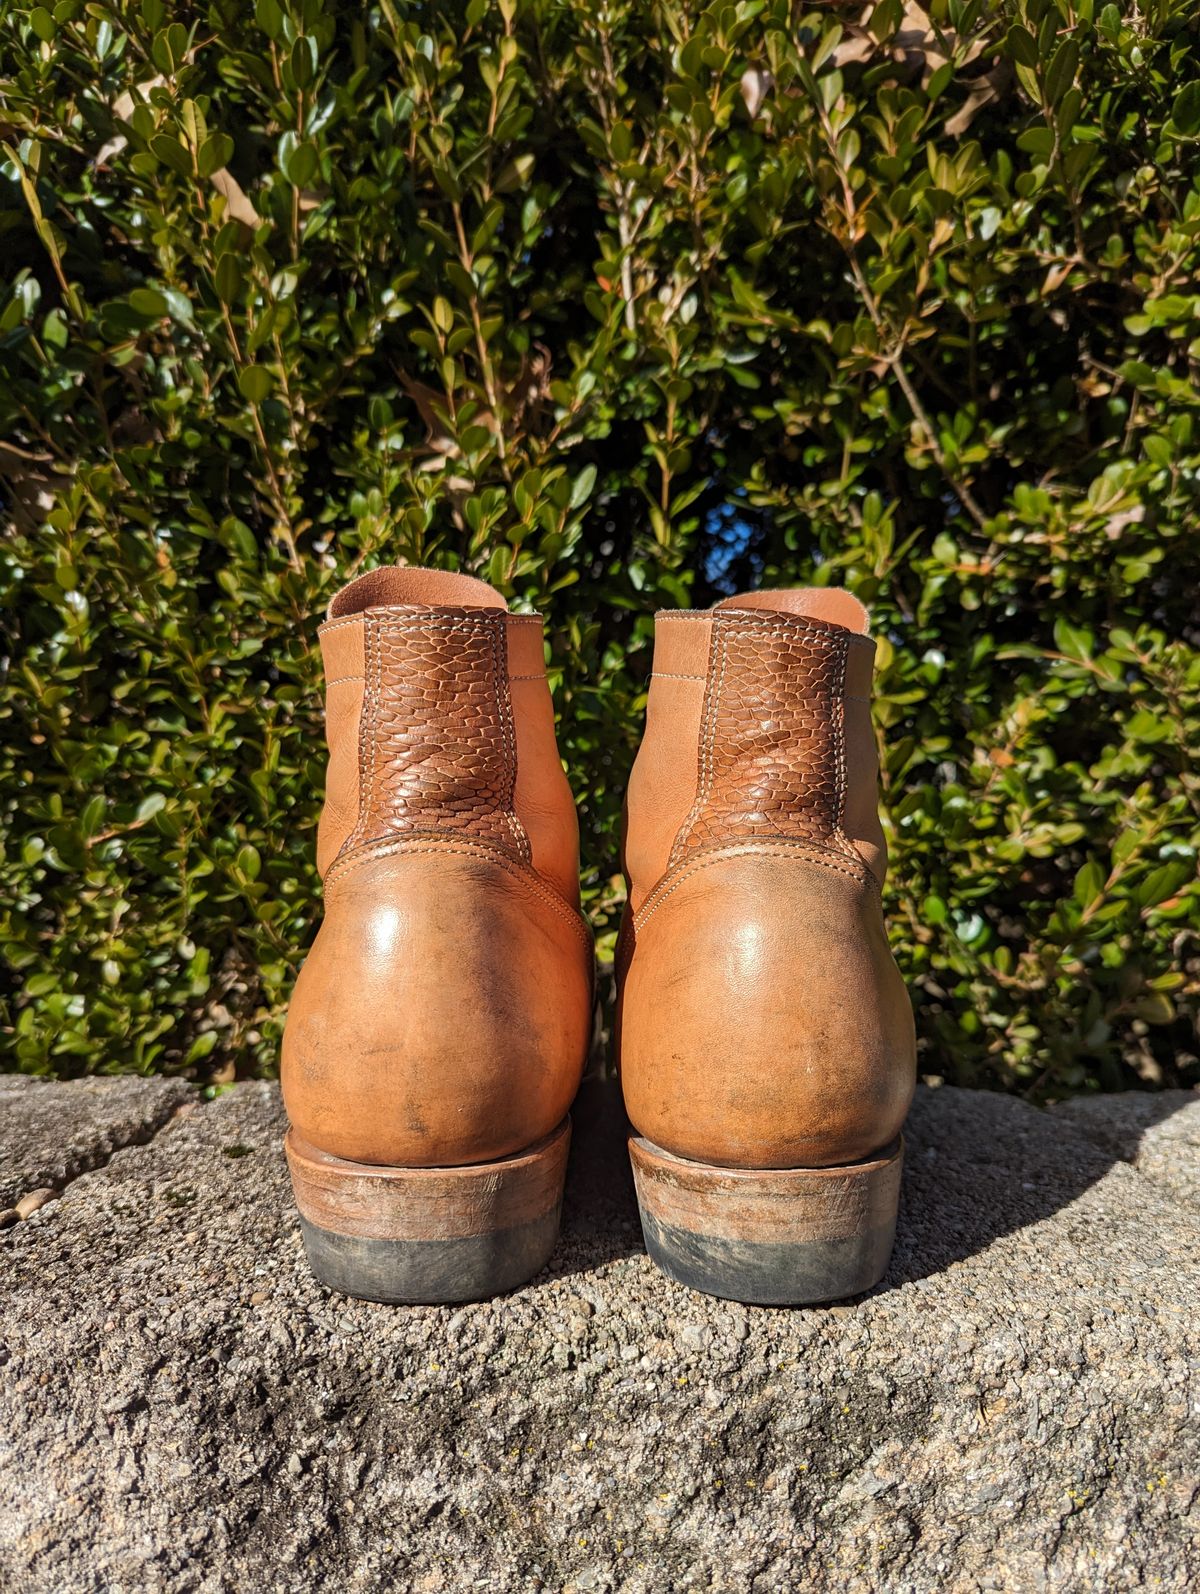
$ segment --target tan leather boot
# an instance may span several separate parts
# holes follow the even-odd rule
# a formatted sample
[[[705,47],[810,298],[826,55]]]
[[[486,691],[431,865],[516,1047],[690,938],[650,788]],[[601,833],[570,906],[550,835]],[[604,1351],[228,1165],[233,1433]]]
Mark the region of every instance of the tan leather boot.
[[[328,780],[318,839],[318,866],[324,880],[325,917],[294,991],[283,1047],[283,1092],[291,1126],[286,1146],[310,1264],[320,1281],[351,1294],[390,1302],[476,1299],[518,1285],[545,1264],[556,1239],[569,1134],[568,1109],[578,1086],[590,1032],[593,959],[591,936],[578,910],[578,835],[574,804],[558,757],[539,617],[507,613],[502,595],[475,578],[428,570],[383,567],[358,578],[337,595],[319,632],[326,676]]]
[[[868,709],[874,650],[863,606],[843,591],[789,590],[734,597],[705,612],[659,613],[645,733],[628,790],[624,854],[630,896],[617,955],[619,1063],[628,1115],[637,1133],[630,1144],[647,1248],[665,1273],[700,1290],[747,1301],[790,1304],[842,1297],[870,1288],[886,1269],[894,1237],[901,1159],[900,1131],[915,1085],[915,1046],[911,1006],[887,942],[879,899],[887,852],[877,814],[877,759]]]

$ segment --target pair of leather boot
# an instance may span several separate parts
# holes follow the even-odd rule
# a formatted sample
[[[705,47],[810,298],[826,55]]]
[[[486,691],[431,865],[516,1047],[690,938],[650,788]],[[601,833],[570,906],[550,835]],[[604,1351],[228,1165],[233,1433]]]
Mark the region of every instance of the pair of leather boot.
[[[295,990],[282,1050],[288,1157],[311,1269],[329,1287],[379,1301],[438,1302],[480,1298],[522,1284],[548,1261],[558,1230],[570,1121],[592,1029],[593,948],[579,905],[577,815],[558,754],[539,617],[510,613],[495,589],[471,577],[421,569],[377,568],[337,594],[320,633],[327,692],[328,784],[317,844],[326,915]],[[877,763],[869,707],[873,652],[863,606],[839,590],[788,590],[729,598],[712,610],[659,613],[645,734],[629,783],[623,852],[630,894],[617,950],[617,1047],[643,1231],[651,1257],[675,1280],[745,1301],[801,1304],[868,1289],[885,1270],[894,1237],[904,1122],[916,1074],[912,1011],[886,939],[879,899],[887,852],[876,812]]]

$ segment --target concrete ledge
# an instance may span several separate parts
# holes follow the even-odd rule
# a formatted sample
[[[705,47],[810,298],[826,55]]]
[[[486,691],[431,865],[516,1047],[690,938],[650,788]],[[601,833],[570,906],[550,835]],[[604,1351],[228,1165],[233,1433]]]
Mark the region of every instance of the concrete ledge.
[[[593,1088],[579,1105],[564,1237],[547,1272],[508,1299],[462,1308],[387,1308],[327,1296],[307,1276],[283,1163],[278,1090],[249,1084],[178,1117],[181,1086],[115,1079],[62,1086],[0,1080],[0,1167],[9,1204],[36,1184],[57,1183],[60,1196],[0,1234],[0,1587],[22,1594],[74,1591],[551,1590],[973,1590],[1194,1588],[1200,1576],[1200,1098],[1185,1094],[1115,1096],[1043,1113],[1008,1098],[947,1088],[921,1093],[910,1123],[900,1241],[884,1284],[856,1304],[790,1311],[745,1307],[692,1294],[657,1274],[642,1249],[617,1106],[609,1091]]]
[[[149,1140],[183,1104],[193,1101],[195,1093],[184,1081],[137,1077],[93,1078],[64,1085],[26,1076],[0,1074],[0,1211],[12,1208],[23,1197],[45,1188],[59,1189],[74,1178],[105,1163],[117,1149]]]

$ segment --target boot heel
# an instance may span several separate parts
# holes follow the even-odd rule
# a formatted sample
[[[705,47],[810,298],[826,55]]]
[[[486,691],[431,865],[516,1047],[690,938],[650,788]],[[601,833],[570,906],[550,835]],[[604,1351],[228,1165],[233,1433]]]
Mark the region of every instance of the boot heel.
[[[308,1261],[316,1280],[331,1289],[363,1299],[389,1303],[433,1304],[476,1300],[507,1292],[527,1281],[546,1264],[557,1240],[570,1132],[569,1117],[548,1137],[515,1155],[491,1163],[454,1167],[417,1168],[369,1165],[340,1159],[303,1142],[289,1129],[285,1143]]]
[[[713,1166],[677,1157],[635,1135],[629,1144],[644,1236],[649,1255],[668,1277],[699,1291],[748,1303],[770,1305],[812,1304],[859,1294],[879,1282],[887,1267],[894,1242],[903,1152],[902,1137],[865,1161],[841,1167],[750,1170]]]

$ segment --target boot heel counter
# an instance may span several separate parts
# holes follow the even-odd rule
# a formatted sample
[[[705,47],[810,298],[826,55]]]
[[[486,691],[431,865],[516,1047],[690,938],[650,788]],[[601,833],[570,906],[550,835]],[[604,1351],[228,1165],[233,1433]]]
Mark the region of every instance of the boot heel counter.
[[[909,998],[887,942],[877,888],[867,870],[838,855],[778,843],[694,857],[648,901],[627,935],[620,1018],[621,1075],[630,1118],[640,1133],[676,1155],[714,1164],[748,1167],[830,1166],[866,1157],[895,1138],[906,1115],[915,1081],[915,1043]]]
[[[578,1086],[590,1031],[591,953],[583,922],[527,867],[474,841],[401,841],[368,852],[332,876],[323,923],[296,986],[284,1036],[282,1084],[289,1118],[303,1141],[346,1160],[418,1167],[484,1162],[519,1150],[560,1123]]]

